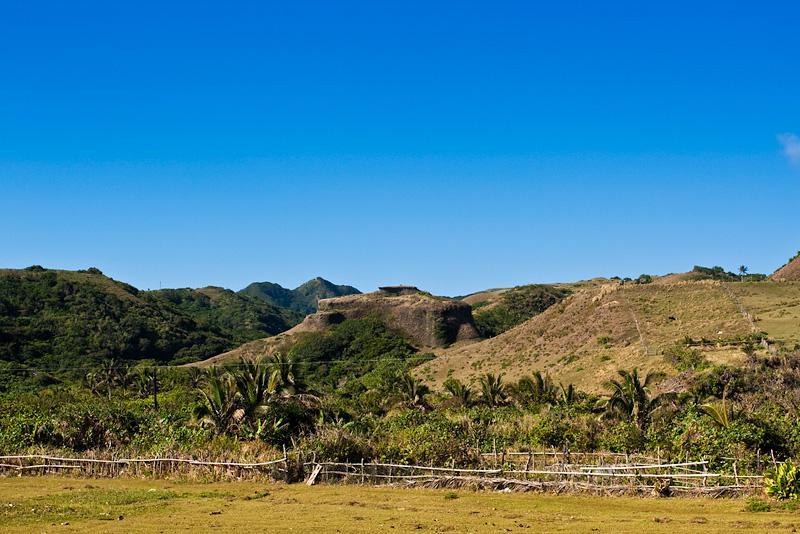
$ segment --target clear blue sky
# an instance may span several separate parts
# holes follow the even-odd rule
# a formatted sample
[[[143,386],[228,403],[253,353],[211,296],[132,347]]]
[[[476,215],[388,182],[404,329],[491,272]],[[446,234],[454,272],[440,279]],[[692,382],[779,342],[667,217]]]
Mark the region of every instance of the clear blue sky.
[[[459,294],[494,286],[689,270],[694,264],[749,265],[753,271],[771,271],[800,248],[800,140],[800,102],[800,5],[796,2],[197,2],[5,2],[0,14],[0,266],[40,265],[69,269],[93,266],[142,288],[220,285],[237,289],[252,281],[270,280],[292,287],[316,275],[369,290],[383,283],[411,283],[441,294]]]

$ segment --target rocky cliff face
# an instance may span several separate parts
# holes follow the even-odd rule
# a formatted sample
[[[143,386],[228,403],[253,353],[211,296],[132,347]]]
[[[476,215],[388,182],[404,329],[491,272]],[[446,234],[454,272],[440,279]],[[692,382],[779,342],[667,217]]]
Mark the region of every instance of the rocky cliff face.
[[[380,317],[389,326],[397,329],[406,335],[412,342],[421,347],[443,347],[458,341],[479,337],[472,315],[471,307],[465,303],[436,297],[412,288],[403,287],[403,291],[380,291],[375,293],[346,296],[320,300],[318,312],[307,317],[297,329],[311,331],[318,331],[348,319],[372,316]]]

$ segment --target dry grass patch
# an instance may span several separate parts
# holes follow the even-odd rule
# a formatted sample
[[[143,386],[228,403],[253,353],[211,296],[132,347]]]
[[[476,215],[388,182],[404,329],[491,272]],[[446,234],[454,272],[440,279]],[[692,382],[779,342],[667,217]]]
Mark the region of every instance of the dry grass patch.
[[[760,513],[748,512],[746,500],[672,499],[512,494],[341,486],[267,485],[247,482],[204,484],[174,482],[159,480],[93,480],[52,477],[37,477],[0,479],[0,530],[7,532],[177,532],[182,531],[259,532],[408,532],[412,531],[453,532],[728,532],[733,529],[746,532],[791,531],[800,525],[800,515],[785,510]]]

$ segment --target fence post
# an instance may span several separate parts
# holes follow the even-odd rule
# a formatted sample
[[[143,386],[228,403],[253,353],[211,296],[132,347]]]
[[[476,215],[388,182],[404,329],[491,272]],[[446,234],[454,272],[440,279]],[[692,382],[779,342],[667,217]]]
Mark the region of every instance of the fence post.
[[[528,472],[533,457],[532,452],[529,451],[528,456],[525,467],[525,479],[527,480],[529,479]]]
[[[283,455],[285,471],[285,480],[287,483],[290,482],[289,473],[289,468],[288,457],[285,445],[283,445]]]

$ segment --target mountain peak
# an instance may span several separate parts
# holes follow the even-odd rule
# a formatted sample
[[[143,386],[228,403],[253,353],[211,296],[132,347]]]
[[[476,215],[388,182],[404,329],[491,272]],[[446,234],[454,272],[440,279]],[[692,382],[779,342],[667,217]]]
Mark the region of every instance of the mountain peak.
[[[338,285],[318,276],[291,290],[270,282],[259,282],[253,283],[242,289],[240,293],[263,299],[277,306],[291,309],[306,314],[314,313],[317,309],[317,301],[322,299],[361,293],[357,288],[346,285]]]

